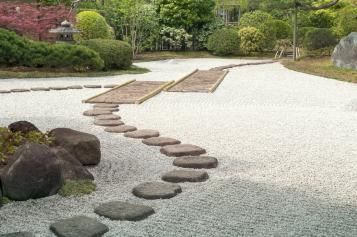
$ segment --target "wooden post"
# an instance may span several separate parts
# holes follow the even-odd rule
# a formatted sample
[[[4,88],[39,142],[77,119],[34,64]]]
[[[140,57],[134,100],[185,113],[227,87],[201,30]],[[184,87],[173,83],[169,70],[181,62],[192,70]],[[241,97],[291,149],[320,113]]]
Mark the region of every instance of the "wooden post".
[[[298,25],[297,20],[297,12],[298,14],[297,4],[296,0],[294,2],[293,23],[293,60],[296,61],[297,59],[297,53],[296,55],[297,47],[297,23]]]

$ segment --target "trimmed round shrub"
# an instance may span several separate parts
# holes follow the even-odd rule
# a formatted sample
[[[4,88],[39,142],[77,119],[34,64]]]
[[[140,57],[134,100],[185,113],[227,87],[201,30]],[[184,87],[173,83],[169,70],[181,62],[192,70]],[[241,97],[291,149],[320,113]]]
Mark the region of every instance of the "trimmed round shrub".
[[[124,69],[130,67],[132,64],[132,51],[131,47],[128,43],[121,41],[116,40],[96,39],[84,41],[83,40],[82,44],[95,51],[99,53],[100,57],[104,60],[105,69]]]
[[[299,44],[303,44],[305,40],[306,35],[307,33],[316,29],[315,27],[302,27],[298,28],[298,42]]]
[[[240,30],[239,29],[240,43],[240,47],[242,52],[246,54],[249,54],[253,52],[261,52],[263,49],[265,42],[265,38],[263,34],[256,28],[252,27],[245,27]]]
[[[315,29],[310,31],[306,33],[306,36],[304,40],[304,47],[305,47],[309,50],[315,50],[332,46],[336,45],[337,41],[336,37],[333,34],[330,30],[331,29],[321,28],[317,28]]]
[[[79,34],[75,35],[75,39],[78,41],[82,40],[97,39],[112,39],[113,37],[111,32],[110,27],[107,23],[104,17],[98,13],[93,11],[84,11],[79,13],[78,13],[76,17],[76,27],[80,32]]]
[[[216,31],[209,37],[207,45],[208,50],[217,55],[227,55],[234,54],[239,52],[240,39],[237,31],[233,29],[229,29],[225,28],[227,29],[221,29]]]

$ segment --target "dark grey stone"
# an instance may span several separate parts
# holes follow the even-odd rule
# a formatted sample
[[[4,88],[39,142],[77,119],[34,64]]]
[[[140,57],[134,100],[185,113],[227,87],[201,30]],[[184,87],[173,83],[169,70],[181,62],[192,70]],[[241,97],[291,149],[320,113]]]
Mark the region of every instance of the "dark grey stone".
[[[0,234],[0,237],[35,237],[35,235],[30,232],[14,232],[12,233],[4,234]]]
[[[112,202],[104,203],[96,208],[94,212],[99,215],[102,216],[106,217],[112,220],[120,220],[137,221],[142,220],[155,213],[154,209],[148,206],[133,204],[128,203],[119,201],[114,201]]]
[[[120,125],[122,126],[109,127],[105,128],[105,131],[111,133],[124,133],[133,131],[137,130],[137,128],[133,126],[125,125]]]
[[[94,135],[66,128],[57,128],[52,130],[49,134],[53,137],[53,141],[51,146],[56,147],[61,147],[68,151],[72,155],[84,165],[97,165],[100,161],[101,157],[100,142],[98,138]]]
[[[110,229],[105,225],[97,221],[96,219],[83,216],[77,216],[72,218],[62,220],[55,223],[51,224],[50,229],[52,231],[59,237],[98,237],[103,236]]]
[[[92,107],[97,108],[117,108],[120,106],[117,104],[111,104],[103,103],[101,104],[94,104],[94,106]]]
[[[115,84],[110,84],[108,85],[104,85],[104,88],[113,88],[119,85]]]
[[[66,87],[69,89],[76,89],[74,90],[79,89],[83,89],[83,87],[79,85],[74,85]]]
[[[169,156],[177,157],[184,156],[195,156],[200,155],[206,153],[206,150],[200,147],[194,145],[186,144],[180,144],[176,145],[170,145],[162,147],[160,150],[161,153],[166,155]]]
[[[52,152],[48,146],[34,143],[28,143],[19,147],[6,166],[1,173],[1,177],[2,189],[4,193],[4,196],[8,197],[13,200],[22,201],[24,200],[40,198],[56,194],[62,184],[62,179],[60,167],[57,161],[56,155]]]
[[[124,123],[120,120],[102,120],[96,119],[94,122],[95,125],[102,126],[110,127],[124,125]]]
[[[216,168],[218,164],[218,160],[216,158],[207,156],[183,156],[185,157],[180,157],[176,158],[173,162],[173,165],[184,168],[204,169]]]
[[[48,88],[50,88],[50,90],[68,90],[68,87],[60,86],[53,86]]]
[[[30,89],[33,91],[49,91],[50,89],[46,87],[35,87]]]
[[[158,131],[149,129],[140,129],[142,130],[138,130],[130,132],[127,132],[123,135],[126,137],[138,139],[144,139],[152,137],[157,137],[161,134]]]
[[[84,88],[96,89],[97,88],[102,88],[102,86],[100,85],[84,85]]]
[[[180,186],[176,184],[173,184],[161,182],[146,182],[148,183],[143,183],[135,187],[132,191],[133,194],[138,197],[146,199],[168,199],[173,197],[182,192],[182,190]]]
[[[18,122],[11,123],[8,127],[8,129],[12,132],[20,132],[24,134],[26,134],[30,132],[40,132],[40,131],[35,125],[30,122],[26,121],[16,121]]]
[[[338,67],[353,69],[357,69],[357,32],[352,32],[347,36],[341,39],[339,43],[335,48],[332,55],[332,60],[334,64]]]
[[[95,109],[91,110],[88,110],[84,112],[83,113],[84,116],[93,116],[104,115],[108,115],[112,114],[112,112],[108,110],[100,110]]]
[[[143,143],[150,146],[163,146],[179,144],[181,143],[180,141],[172,138],[162,137],[152,137],[150,138],[149,138],[142,140]]]
[[[8,90],[0,90],[0,94],[7,94],[12,92]]]
[[[206,181],[209,177],[207,173],[208,172],[202,171],[180,170],[175,170],[167,173],[162,176],[162,180],[169,182],[175,183],[184,182],[201,182]]]
[[[11,92],[17,93],[26,92],[30,92],[30,90],[29,89],[25,89],[19,88],[17,89],[11,89]]]

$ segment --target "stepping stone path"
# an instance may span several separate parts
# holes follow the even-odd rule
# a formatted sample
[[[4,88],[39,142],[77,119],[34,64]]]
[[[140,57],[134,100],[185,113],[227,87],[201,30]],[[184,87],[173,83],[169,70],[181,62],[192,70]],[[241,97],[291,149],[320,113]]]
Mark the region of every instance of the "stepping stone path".
[[[102,126],[106,126],[110,127],[115,126],[124,125],[124,123],[120,120],[100,120],[96,119],[94,122],[95,125]]]
[[[206,150],[200,147],[194,145],[186,144],[181,144],[177,145],[173,145],[165,146],[162,148],[160,150],[161,153],[171,157],[190,156],[195,156],[203,154],[207,153],[206,152]]]
[[[121,119],[121,116],[112,114],[107,114],[109,115],[101,115],[95,116],[95,119],[100,120],[116,120]]]
[[[56,86],[52,87],[49,87],[50,90],[68,90],[68,87]]]
[[[135,187],[132,191],[133,194],[138,197],[146,199],[168,199],[173,197],[182,192],[182,190],[180,186],[176,184],[173,184],[161,182],[146,182],[148,183],[143,183]]]
[[[8,90],[0,90],[0,94],[7,94],[12,92]]]
[[[95,208],[94,212],[99,215],[102,216],[106,217],[112,220],[119,220],[138,221],[142,220],[155,213],[154,209],[148,206],[133,204],[128,203],[119,201],[115,201],[111,202],[105,203]]]
[[[84,85],[84,88],[96,89],[97,88],[102,88],[102,86],[100,85]]]
[[[105,233],[109,231],[109,228],[105,225],[97,221],[96,219],[83,216],[78,216],[71,218],[63,220],[62,220],[51,225],[50,228],[57,236],[62,237],[99,237],[103,235]]]
[[[30,90],[28,89],[11,89],[11,92],[17,93],[24,92],[30,92]]]
[[[183,157],[179,157],[177,158],[173,161],[173,165],[184,168],[204,169],[216,168],[218,164],[218,160],[216,158],[207,156],[187,156]]]
[[[175,183],[184,182],[201,182],[206,181],[209,177],[206,171],[200,171],[180,170],[175,170],[165,174],[162,176],[162,180],[169,182]]]
[[[120,125],[122,126],[111,127],[105,128],[104,132],[105,131],[111,133],[125,133],[137,130],[137,128],[133,126],[125,125]]]
[[[74,86],[69,86],[66,88],[71,89],[83,89],[83,87],[79,85],[72,85]]]
[[[88,110],[83,113],[84,116],[93,116],[104,115],[108,115],[112,114],[112,112],[107,110],[101,110],[93,109],[95,110],[91,109],[93,110]]]
[[[104,111],[117,112],[119,111],[119,108],[106,108],[100,107],[102,108],[96,107],[95,106],[94,110],[100,110]]]
[[[137,130],[132,132],[128,132],[123,135],[126,137],[138,139],[144,139],[152,137],[156,137],[160,136],[160,133],[158,131],[149,129],[140,129],[142,130]]]
[[[104,85],[104,88],[113,88],[119,85],[115,84],[112,84],[110,85]]]
[[[30,89],[32,90],[30,91],[50,91],[50,89],[46,87],[35,87]]]
[[[104,104],[94,104],[94,106],[92,107],[97,108],[117,108],[120,106],[117,104],[106,104],[102,103]]]
[[[0,237],[35,237],[35,235],[30,232],[14,232],[12,233],[4,234],[0,234]]]
[[[152,137],[150,138],[144,139],[142,142],[147,145],[152,146],[163,146],[179,144],[181,143],[180,141],[175,139],[163,137]]]

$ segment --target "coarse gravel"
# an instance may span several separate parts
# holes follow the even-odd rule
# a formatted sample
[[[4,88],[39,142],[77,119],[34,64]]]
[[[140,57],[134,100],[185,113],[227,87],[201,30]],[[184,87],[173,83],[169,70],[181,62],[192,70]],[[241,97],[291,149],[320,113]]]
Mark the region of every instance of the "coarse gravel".
[[[107,89],[96,89],[0,94],[0,126],[5,126],[17,120],[29,120],[44,131],[57,127],[68,127],[97,135],[102,143],[102,161],[98,166],[90,169],[94,176],[98,187],[96,193],[78,198],[64,198],[57,195],[41,199],[10,203],[0,209],[0,234],[18,231],[30,231],[41,237],[54,237],[49,228],[50,224],[62,219],[80,215],[96,218],[110,228],[104,237],[139,236],[171,237],[178,236],[213,237],[248,236],[357,236],[357,112],[354,105],[357,98],[357,85],[291,71],[277,63],[264,65],[233,68],[214,93],[182,93],[164,92],[139,105],[120,105],[120,112],[114,112],[121,116],[123,121],[140,129],[156,129],[163,136],[178,139],[183,143],[197,145],[206,149],[207,155],[219,158],[218,168],[207,170],[210,178],[205,183],[181,183],[182,193],[172,199],[160,200],[146,200],[138,198],[131,194],[132,188],[143,182],[160,181],[162,174],[177,168],[171,165],[174,158],[161,155],[158,147],[146,146],[139,140],[125,138],[122,134],[105,133],[103,127],[93,126],[93,118],[82,116],[83,112],[92,106],[80,102]],[[204,69],[231,64],[247,62],[247,60],[219,59],[183,59],[138,63],[137,65],[151,69],[151,73],[100,78],[30,79],[0,80],[0,89],[63,86],[78,84],[116,84],[133,79],[169,81],[178,79],[196,68]],[[140,222],[114,221],[96,215],[93,211],[99,204],[111,201],[122,201],[154,207],[155,214]]]

